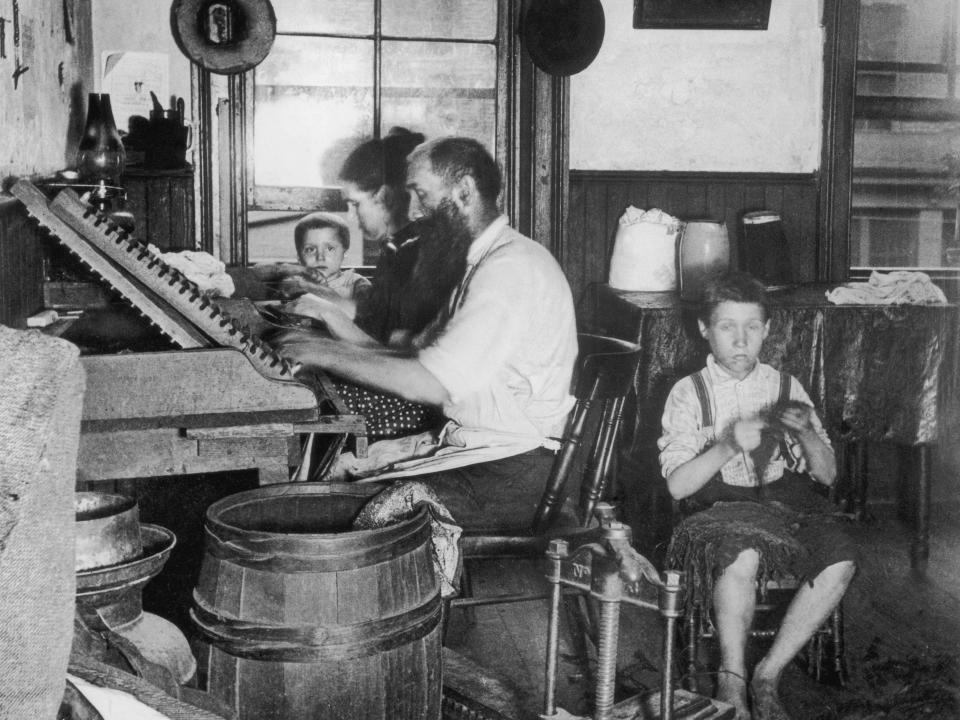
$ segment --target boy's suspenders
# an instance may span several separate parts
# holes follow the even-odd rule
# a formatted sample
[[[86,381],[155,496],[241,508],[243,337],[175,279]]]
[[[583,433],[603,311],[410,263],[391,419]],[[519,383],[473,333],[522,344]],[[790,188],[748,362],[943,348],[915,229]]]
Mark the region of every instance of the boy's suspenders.
[[[714,424],[712,405],[707,387],[706,374],[708,369],[704,368],[691,376],[700,405],[701,413],[701,427],[708,427]],[[780,379],[778,399],[778,403],[786,402],[790,399],[791,375],[780,371]],[[757,491],[758,501],[762,494],[762,484],[758,477]],[[719,471],[714,479],[722,481]],[[785,452],[781,448],[781,453]]]

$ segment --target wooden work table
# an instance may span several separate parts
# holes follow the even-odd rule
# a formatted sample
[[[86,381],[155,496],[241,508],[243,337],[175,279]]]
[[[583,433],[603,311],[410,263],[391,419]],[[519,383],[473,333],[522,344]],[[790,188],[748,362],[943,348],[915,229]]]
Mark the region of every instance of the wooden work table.
[[[307,433],[351,434],[365,441],[365,418],[345,412],[325,378],[310,378],[311,382],[283,381],[263,376],[241,351],[230,347],[148,351],[136,336],[138,328],[123,324],[125,315],[106,314],[106,323],[92,323],[90,327],[106,326],[112,334],[128,335],[132,349],[80,356],[86,379],[77,466],[79,481],[95,481],[257,469],[261,485],[288,481],[301,456],[301,436]],[[84,317],[59,321],[44,331],[73,340],[70,328],[83,325]],[[79,339],[87,340],[97,333],[89,329]]]
[[[866,486],[866,441],[890,442],[902,447],[912,460],[903,514],[914,529],[910,555],[913,568],[923,568],[929,555],[929,528],[932,448],[956,426],[958,352],[958,308],[954,305],[834,305],[825,298],[828,285],[806,284],[772,293],[771,330],[760,359],[795,376],[808,391],[847,470],[857,510],[862,513]],[[656,456],[662,410],[668,392],[676,381],[702,367],[709,349],[697,330],[695,310],[673,293],[623,292],[600,284],[592,290],[590,321],[593,331],[641,343],[642,353],[636,384],[636,412],[625,420],[622,445],[627,461],[650,482],[661,482]]]

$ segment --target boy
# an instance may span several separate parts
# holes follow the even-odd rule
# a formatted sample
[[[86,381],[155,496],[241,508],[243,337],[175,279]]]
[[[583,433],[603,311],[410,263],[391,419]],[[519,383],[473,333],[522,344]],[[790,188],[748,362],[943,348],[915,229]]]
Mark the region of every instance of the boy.
[[[855,574],[855,547],[831,517],[832,505],[814,487],[832,485],[836,477],[835,459],[830,443],[804,389],[793,377],[757,360],[770,328],[766,291],[756,279],[744,273],[727,273],[707,282],[698,318],[699,331],[711,346],[705,369],[678,381],[669,394],[662,419],[663,434],[659,441],[661,469],[672,497],[708,508],[685,519],[674,531],[668,562],[688,570],[695,598],[708,612],[712,603],[721,654],[716,697],[735,706],[738,720],[788,720],[776,690],[783,669],[833,611]],[[756,665],[748,685],[745,663],[746,640],[755,609],[756,582],[779,573],[792,573],[803,579],[767,654]]]
[[[299,263],[278,263],[256,267],[256,272],[261,279],[269,281],[280,281],[279,288],[280,295],[286,299],[292,299],[308,292],[336,303],[338,299],[356,300],[370,290],[370,281],[353,271],[342,268],[343,259],[350,244],[350,233],[348,225],[336,215],[317,211],[304,217],[295,225],[294,238]]]

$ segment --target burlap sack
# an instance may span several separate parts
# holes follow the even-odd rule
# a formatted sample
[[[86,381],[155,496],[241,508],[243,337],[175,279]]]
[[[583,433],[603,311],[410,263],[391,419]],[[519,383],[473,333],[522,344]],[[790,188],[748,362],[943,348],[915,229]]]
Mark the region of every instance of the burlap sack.
[[[74,550],[74,491],[84,377],[75,345],[42,335],[37,331],[20,331],[0,326],[0,535],[0,703],[0,718],[55,718],[64,689],[72,637],[75,596]]]

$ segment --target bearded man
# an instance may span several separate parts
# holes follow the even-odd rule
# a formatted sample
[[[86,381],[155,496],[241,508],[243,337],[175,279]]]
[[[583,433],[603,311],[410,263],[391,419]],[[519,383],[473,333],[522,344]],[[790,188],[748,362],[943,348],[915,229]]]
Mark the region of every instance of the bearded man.
[[[429,242],[420,249],[423,257],[437,272],[418,274],[420,282],[432,283],[448,296],[437,316],[404,348],[385,347],[339,333],[335,323],[328,323],[334,340],[291,331],[281,339],[280,351],[294,362],[327,370],[350,381],[412,401],[441,408],[447,423],[432,443],[412,442],[397,456],[371,479],[412,476],[435,490],[457,521],[466,527],[515,528],[528,524],[545,485],[573,399],[569,389],[577,353],[576,325],[570,288],[557,262],[544,247],[511,229],[496,205],[502,182],[496,163],[480,143],[468,138],[442,138],[419,145],[408,157],[407,186],[411,194],[411,218],[423,220]],[[450,272],[461,275],[453,290],[446,289]]]

